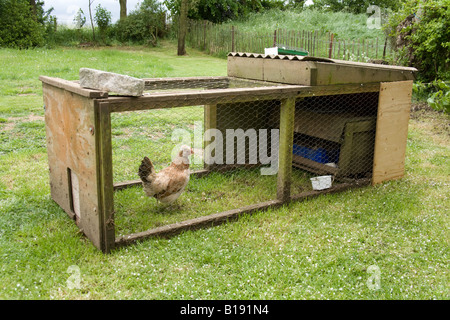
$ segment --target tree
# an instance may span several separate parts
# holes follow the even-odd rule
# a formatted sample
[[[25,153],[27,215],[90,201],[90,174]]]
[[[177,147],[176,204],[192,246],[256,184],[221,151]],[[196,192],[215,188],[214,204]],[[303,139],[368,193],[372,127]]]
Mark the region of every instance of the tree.
[[[124,20],[127,16],[127,0],[119,0],[120,8],[120,20]]]
[[[91,6],[94,1],[95,0],[88,0],[89,2],[89,12],[91,24],[93,35],[93,39],[94,43],[96,41],[95,38],[95,33],[94,22],[92,16]]]
[[[74,17],[73,21],[77,29],[81,29],[84,26],[86,22],[86,18],[82,9],[80,8],[77,13]]]
[[[140,4],[139,8],[129,13],[126,19],[119,20],[116,25],[116,34],[119,40],[123,42],[130,41],[156,46],[157,44],[158,37],[163,37],[166,31],[165,18],[165,11],[161,4],[158,0],[145,0]]]
[[[185,45],[185,41],[187,30],[187,18],[188,12],[189,0],[181,0],[179,19],[178,43],[178,48],[177,55],[181,56],[182,55],[186,55]]]
[[[409,0],[404,3],[403,8],[396,13],[390,16],[389,23],[384,27],[391,30],[391,36],[395,37],[398,52],[403,61],[398,61],[404,64],[415,67],[419,70],[419,79],[426,82],[429,82],[440,79],[450,81],[450,0],[429,0],[425,1],[417,0]]]
[[[45,26],[39,22],[37,17],[34,12],[29,0],[0,0],[0,46],[24,48],[39,46],[43,44],[44,40]],[[36,8],[36,14],[38,11],[36,6]]]
[[[104,8],[99,4],[96,8],[96,11],[94,19],[99,29],[100,34],[102,38],[103,42],[105,42],[106,38],[106,33],[111,21],[111,12]]]
[[[37,5],[35,0],[29,0],[29,2],[30,4],[33,17],[33,18],[37,20]]]
[[[245,17],[250,13],[262,11],[275,8],[280,9],[292,8],[296,4],[304,3],[304,0],[189,0],[188,11],[188,18],[195,20],[207,20],[216,23],[221,23],[226,21]],[[173,16],[177,16],[180,17],[181,0],[165,0],[164,3]]]

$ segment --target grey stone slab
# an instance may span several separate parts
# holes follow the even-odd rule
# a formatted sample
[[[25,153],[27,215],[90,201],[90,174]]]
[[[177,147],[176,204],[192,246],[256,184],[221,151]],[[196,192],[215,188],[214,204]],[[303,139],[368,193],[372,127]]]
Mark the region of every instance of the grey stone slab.
[[[145,82],[144,80],[125,75],[87,68],[81,68],[79,72],[80,81],[79,82],[81,87],[112,92],[122,95],[129,96],[141,96],[144,90]]]

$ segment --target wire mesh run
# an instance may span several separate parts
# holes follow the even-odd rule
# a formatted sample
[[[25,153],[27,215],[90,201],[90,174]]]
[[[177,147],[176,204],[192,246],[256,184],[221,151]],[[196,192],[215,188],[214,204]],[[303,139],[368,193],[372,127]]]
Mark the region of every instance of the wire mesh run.
[[[280,108],[287,95],[278,93],[267,96],[247,98],[245,94],[233,95],[218,94],[216,98],[209,98],[207,104],[201,104],[199,99],[192,105],[169,106],[162,99],[160,104],[154,103],[149,110],[114,112],[111,116],[114,183],[135,180],[134,186],[114,193],[115,229],[116,237],[221,212],[277,199],[277,185],[280,149]],[[368,93],[329,95],[320,92],[313,96],[298,95],[295,100],[294,131],[292,139],[292,179],[289,192],[294,196],[315,190],[326,190],[343,183],[358,183],[371,177],[372,172],[378,93]],[[140,164],[144,157],[149,157],[157,174],[169,166],[179,154],[182,145],[188,145],[194,153],[189,157],[190,178],[188,184],[176,201],[170,204],[165,204],[145,194],[138,173]],[[276,87],[280,84],[257,81],[235,79],[224,77],[213,77],[198,79],[146,79],[147,94],[155,96],[183,92],[213,92],[231,88],[241,88],[251,90],[255,88]]]
[[[372,176],[376,122],[378,102],[378,93],[369,93],[348,94],[340,95],[327,95],[301,98],[296,101],[294,132],[293,154],[294,180],[292,192],[293,194],[308,190],[323,190],[340,183],[358,183],[362,181],[369,181]]]

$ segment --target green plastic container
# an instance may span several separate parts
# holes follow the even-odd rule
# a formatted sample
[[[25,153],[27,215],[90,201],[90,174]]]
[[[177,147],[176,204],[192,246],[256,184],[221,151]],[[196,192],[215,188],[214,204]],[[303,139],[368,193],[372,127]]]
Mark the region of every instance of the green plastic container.
[[[283,47],[278,47],[278,54],[287,55],[296,55],[307,56],[308,54],[308,52],[304,50],[300,49],[289,48]]]

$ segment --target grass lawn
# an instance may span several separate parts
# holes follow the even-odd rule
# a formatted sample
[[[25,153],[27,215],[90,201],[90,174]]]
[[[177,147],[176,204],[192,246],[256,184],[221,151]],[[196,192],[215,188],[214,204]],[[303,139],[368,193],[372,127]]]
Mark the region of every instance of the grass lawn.
[[[169,239],[151,239],[118,249],[105,256],[79,233],[77,227],[50,197],[41,83],[38,79],[39,74],[77,80],[79,67],[89,67],[141,77],[217,76],[226,75],[226,60],[214,58],[193,50],[188,50],[189,56],[177,57],[175,45],[164,42],[159,48],[151,49],[141,47],[86,49],[69,48],[25,50],[0,49],[0,299],[449,299],[449,272],[450,141],[449,116],[426,109],[415,111],[411,117],[407,148],[405,177],[400,180],[326,196],[243,217],[237,221],[212,228],[186,232]],[[149,221],[144,214],[155,203],[147,199],[141,200],[140,188],[131,188],[116,194],[122,233],[133,232],[136,227]],[[120,180],[132,178],[134,168],[127,173],[127,148],[123,148],[128,133],[127,128],[140,119],[116,117],[113,133],[118,166],[124,165],[115,178]],[[204,195],[205,199],[213,199],[202,204],[205,211],[223,210],[228,203],[220,193],[207,193],[221,178],[214,178],[203,185],[196,184],[180,199],[185,213],[190,210],[189,198]],[[184,213],[173,212],[168,215],[161,214],[155,224],[182,220]],[[247,189],[239,190],[239,179],[234,188],[251,202],[254,197],[265,196]],[[372,279],[379,274],[379,288],[374,291]]]

